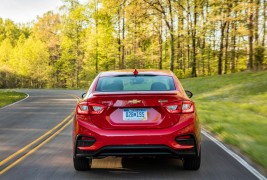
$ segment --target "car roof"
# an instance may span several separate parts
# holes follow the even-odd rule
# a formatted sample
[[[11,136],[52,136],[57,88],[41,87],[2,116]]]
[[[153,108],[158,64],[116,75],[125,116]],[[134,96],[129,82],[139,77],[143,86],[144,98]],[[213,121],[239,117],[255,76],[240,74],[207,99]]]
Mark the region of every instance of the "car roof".
[[[173,76],[173,75],[172,71],[168,70],[149,69],[136,69],[138,72],[138,74],[155,75],[162,75]],[[130,75],[134,74],[135,69],[125,69],[123,70],[117,70],[101,72],[99,76],[101,77],[108,76],[113,76],[126,75]]]

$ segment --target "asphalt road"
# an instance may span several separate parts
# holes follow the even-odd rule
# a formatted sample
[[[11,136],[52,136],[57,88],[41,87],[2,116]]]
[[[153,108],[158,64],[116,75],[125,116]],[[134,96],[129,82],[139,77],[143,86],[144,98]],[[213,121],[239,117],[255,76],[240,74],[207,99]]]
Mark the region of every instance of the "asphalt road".
[[[153,179],[227,179],[237,179],[248,180],[258,179],[238,162],[209,139],[203,135],[202,138],[202,161],[201,168],[197,171],[187,171],[183,169],[181,161],[177,159],[165,158],[145,158],[125,159],[112,157],[101,159],[93,160],[92,170],[85,172],[78,172],[74,170],[72,161],[71,126],[67,124],[66,128],[53,138],[35,151],[28,156],[24,158],[11,168],[0,175],[0,179],[58,179]],[[83,91],[51,90],[20,90],[29,94],[29,98],[12,106],[0,109],[0,162],[41,136],[61,122],[65,118],[72,113],[76,104],[76,100],[72,95],[81,95]],[[11,161],[4,166],[12,164],[16,159]],[[0,170],[3,170],[4,164]]]

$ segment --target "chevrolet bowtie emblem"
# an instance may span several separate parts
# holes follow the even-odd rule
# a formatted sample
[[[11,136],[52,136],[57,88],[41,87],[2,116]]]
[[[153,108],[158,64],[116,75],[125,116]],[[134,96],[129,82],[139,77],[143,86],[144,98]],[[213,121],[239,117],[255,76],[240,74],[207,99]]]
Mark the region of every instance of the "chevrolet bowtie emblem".
[[[134,100],[129,100],[128,103],[135,104],[137,104],[141,102],[141,100],[133,99]]]

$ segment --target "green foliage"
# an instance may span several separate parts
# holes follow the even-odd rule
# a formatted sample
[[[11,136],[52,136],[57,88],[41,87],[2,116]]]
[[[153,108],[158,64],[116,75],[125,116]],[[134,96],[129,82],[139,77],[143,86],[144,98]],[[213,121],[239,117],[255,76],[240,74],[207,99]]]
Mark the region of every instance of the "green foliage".
[[[254,54],[255,62],[257,70],[261,70],[263,65],[265,53],[265,47],[261,46],[257,46],[256,48],[255,46],[255,52]]]
[[[134,1],[116,0],[92,0],[82,4],[77,0],[63,0],[64,4],[58,14],[50,11],[37,18],[36,22],[29,24],[16,24],[8,19],[4,20],[0,18],[0,88],[22,87],[75,88],[87,87],[89,82],[101,71],[113,70],[127,68],[169,69],[174,66],[173,72],[180,78],[191,78],[193,69],[196,69],[196,76],[210,76],[218,73],[218,59],[220,59],[222,72],[226,74],[232,72],[247,71],[248,55],[247,51],[249,30],[247,26],[248,14],[246,10],[251,9],[264,8],[261,1],[258,7],[253,4],[210,0],[206,1],[172,1],[138,0]],[[258,34],[255,28],[255,36],[258,35],[258,39],[254,46],[253,64],[256,70],[266,70],[267,60],[265,53],[266,43],[264,36],[264,18],[260,17],[253,28],[259,27]],[[222,24],[226,25],[223,31]],[[225,38],[221,39],[222,32]]]
[[[255,162],[267,169],[267,160],[266,156],[267,146],[267,140],[264,133],[267,131],[267,107],[266,103],[267,95],[267,71],[253,73],[245,72],[228,75],[201,78],[185,79],[181,81],[185,89],[191,90],[194,94],[193,98],[196,104],[202,125],[207,129],[218,136],[222,140],[238,148]]]
[[[259,46],[255,48],[255,52],[254,57],[255,55],[255,61],[259,63],[262,63],[264,59],[264,55],[265,49],[263,46]]]

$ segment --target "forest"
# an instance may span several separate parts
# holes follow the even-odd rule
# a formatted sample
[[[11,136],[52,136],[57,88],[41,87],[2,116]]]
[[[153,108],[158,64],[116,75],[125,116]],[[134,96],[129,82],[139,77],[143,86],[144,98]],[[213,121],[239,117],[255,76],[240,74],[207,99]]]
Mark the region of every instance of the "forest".
[[[267,4],[266,0],[89,0],[85,3],[81,3],[77,0],[63,0],[64,4],[57,12],[50,11],[37,18],[37,20],[25,24],[15,23],[9,19],[0,19],[0,88],[87,88],[92,80],[99,72],[109,70],[142,68],[143,69],[170,69],[180,78],[228,74],[243,71],[258,71],[267,69]]]

